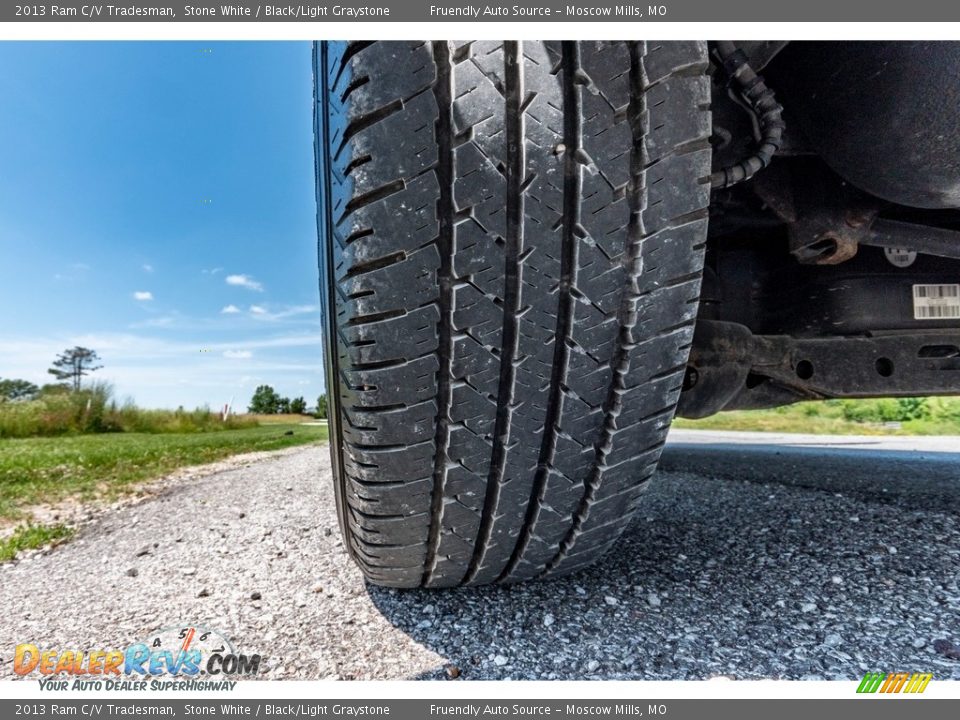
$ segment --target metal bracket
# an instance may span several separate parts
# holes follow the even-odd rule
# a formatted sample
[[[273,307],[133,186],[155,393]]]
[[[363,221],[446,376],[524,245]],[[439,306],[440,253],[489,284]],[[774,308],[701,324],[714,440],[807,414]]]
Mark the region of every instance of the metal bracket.
[[[764,408],[810,399],[870,397],[901,397],[919,395],[960,395],[960,328],[915,332],[894,332],[875,336],[808,338],[785,336],[757,336],[741,324],[715,321],[700,321],[697,326],[678,412],[684,417],[703,417],[722,410]]]
[[[942,257],[960,259],[960,231],[879,218],[870,225],[868,236],[858,241],[862,244],[880,247],[902,248],[920,253]]]

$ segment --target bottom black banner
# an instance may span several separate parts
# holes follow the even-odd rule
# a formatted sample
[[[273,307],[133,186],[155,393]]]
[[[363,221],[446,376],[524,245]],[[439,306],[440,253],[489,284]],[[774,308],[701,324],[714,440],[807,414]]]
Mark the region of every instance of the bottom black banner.
[[[769,720],[822,720],[829,718],[884,720],[902,720],[906,712],[911,720],[940,720],[947,717],[960,717],[960,700],[924,699],[917,697],[872,697],[846,700],[752,700],[736,699],[714,700],[499,700],[427,700],[413,699],[370,701],[346,700],[234,700],[218,702],[196,700],[149,698],[134,700],[90,699],[86,700],[24,701],[0,700],[0,717],[60,718],[64,717],[107,718],[156,716],[178,718],[186,717],[291,719],[329,717],[359,718],[388,717],[392,720],[437,720],[549,717],[555,720],[590,720],[602,718],[668,718],[672,720],[720,720],[727,718]]]

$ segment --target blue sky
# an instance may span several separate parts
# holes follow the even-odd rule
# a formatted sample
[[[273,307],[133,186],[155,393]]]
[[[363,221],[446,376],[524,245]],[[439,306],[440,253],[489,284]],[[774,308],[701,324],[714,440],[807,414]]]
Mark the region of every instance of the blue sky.
[[[304,43],[112,43],[4,43],[0,43],[0,338],[0,377],[22,377],[37,383],[52,381],[46,370],[59,350],[78,344],[98,350],[104,366],[95,376],[113,383],[120,399],[129,396],[145,407],[219,406],[231,399],[244,408],[257,384],[268,383],[287,396],[303,395],[311,406],[323,388],[318,292],[312,141],[310,44]]]

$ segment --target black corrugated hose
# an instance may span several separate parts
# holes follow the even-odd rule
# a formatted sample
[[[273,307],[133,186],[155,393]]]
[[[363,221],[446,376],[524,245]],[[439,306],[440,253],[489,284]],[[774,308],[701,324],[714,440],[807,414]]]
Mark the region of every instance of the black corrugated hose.
[[[749,179],[769,165],[781,145],[785,124],[782,118],[782,108],[777,102],[772,91],[750,66],[747,56],[730,41],[720,41],[715,44],[727,76],[737,83],[741,96],[756,116],[761,135],[759,146],[753,154],[735,164],[714,172],[711,176],[711,188],[726,188]]]

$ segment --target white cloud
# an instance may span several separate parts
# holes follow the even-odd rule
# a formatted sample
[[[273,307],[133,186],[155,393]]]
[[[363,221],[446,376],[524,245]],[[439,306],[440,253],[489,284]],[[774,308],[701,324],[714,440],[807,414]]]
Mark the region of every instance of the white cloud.
[[[253,354],[251,351],[245,350],[241,351],[237,350],[227,350],[223,352],[223,356],[227,358],[236,359],[246,359],[251,358]]]
[[[54,274],[54,279],[59,281],[63,280],[70,281],[81,281],[88,277],[91,266],[82,262],[75,262],[70,265],[68,269]]]
[[[223,267],[216,267],[211,269],[202,269],[202,273],[205,274],[215,275],[223,271]]]
[[[154,299],[152,293],[148,291],[137,291],[133,293],[134,299],[140,301],[149,301]]]
[[[148,273],[152,273],[154,270],[153,266],[150,264],[143,264],[142,267],[143,271],[144,271]]]
[[[296,305],[294,306],[286,306],[279,310],[269,311],[264,306],[251,306],[250,310],[256,317],[259,321],[281,321],[286,319],[304,315],[315,315],[318,311],[317,305]]]
[[[51,348],[57,352],[68,346],[79,346],[122,352],[126,357],[147,358],[165,356],[191,355],[196,352],[196,343],[191,341],[176,341],[165,338],[156,338],[130,333],[88,333],[77,335],[67,335],[48,342],[40,341],[36,347],[43,347],[47,353]],[[322,347],[322,336],[318,333],[303,333],[262,338],[256,336],[236,342],[205,343],[202,347],[218,352],[234,348],[239,344],[245,347],[255,349],[302,347]],[[30,352],[31,340],[7,341],[0,335],[0,357]]]
[[[162,316],[164,317],[151,318],[140,323],[136,323],[134,327],[157,327],[162,328],[171,326],[174,322],[174,318],[170,316]]]
[[[221,310],[221,314],[235,314],[240,312],[240,309],[236,306],[230,303]]]
[[[246,274],[236,274],[234,275],[230,275],[225,278],[226,283],[230,285],[242,287],[251,290],[259,292],[263,292],[263,285]]]

